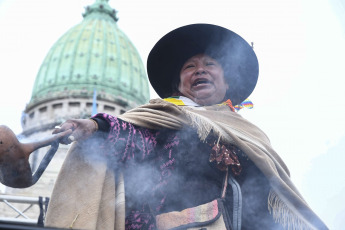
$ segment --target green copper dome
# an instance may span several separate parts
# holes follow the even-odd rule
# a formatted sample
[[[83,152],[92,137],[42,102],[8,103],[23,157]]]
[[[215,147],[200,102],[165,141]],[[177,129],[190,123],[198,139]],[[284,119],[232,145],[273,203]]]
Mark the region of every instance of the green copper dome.
[[[115,10],[111,8],[106,0],[97,0],[94,4],[86,8],[83,21],[66,32],[52,47],[45,58],[41,66],[35,81],[31,99],[26,109],[28,110],[33,107],[43,102],[59,98],[90,98],[96,88],[98,94],[97,98],[101,100],[111,101],[132,107],[141,104],[147,103],[149,99],[149,88],[146,73],[141,59],[135,47],[127,37],[118,27],[116,23],[117,19]]]

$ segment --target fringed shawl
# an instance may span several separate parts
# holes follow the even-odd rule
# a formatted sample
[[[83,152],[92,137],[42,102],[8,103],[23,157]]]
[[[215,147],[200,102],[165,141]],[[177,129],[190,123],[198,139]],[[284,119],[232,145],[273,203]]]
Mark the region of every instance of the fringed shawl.
[[[275,221],[280,223],[287,229],[328,229],[325,225],[307,204],[290,179],[288,169],[282,160],[272,148],[266,135],[258,128],[243,118],[238,114],[230,111],[229,107],[222,105],[218,105],[192,108],[185,106],[178,106],[160,99],[154,99],[148,104],[129,111],[118,118],[139,126],[152,129],[159,129],[166,128],[178,130],[186,126],[190,126],[196,129],[201,141],[204,141],[208,135],[214,135],[223,143],[233,144],[240,148],[268,179],[271,187],[271,191],[267,200],[268,208],[272,215]],[[113,213],[114,218],[118,216],[124,217],[123,213],[124,197],[115,200],[115,185],[112,186],[113,190],[104,192],[104,189],[110,189],[105,179],[107,173],[105,168],[103,174],[99,175],[104,183],[97,183],[98,189],[101,190],[105,197],[99,196],[98,204],[94,204],[92,209],[93,217],[87,209],[91,206],[87,204],[79,205],[79,200],[83,200],[80,194],[68,192],[63,186],[69,186],[71,191],[78,187],[71,182],[62,182],[67,175],[72,176],[67,173],[70,169],[66,166],[74,163],[73,157],[67,157],[66,161],[72,161],[64,164],[54,189],[48,211],[47,220],[47,226],[59,227],[70,227],[69,224],[73,222],[76,228],[87,229],[112,229],[110,228],[102,228],[97,223],[104,221],[109,222],[109,218],[101,216],[99,212],[104,212],[103,207],[97,205],[104,203],[104,199],[108,199],[107,202],[120,203],[114,212],[115,207],[109,205],[108,213]],[[73,219],[77,214],[82,219],[94,219],[91,226],[84,222],[79,225],[77,221]],[[104,225],[109,226],[115,226],[114,229],[123,229],[122,220],[118,220]],[[78,171],[78,176],[80,180],[88,178],[88,171],[84,170],[85,175],[81,176]],[[69,156],[78,155],[74,151],[70,151]],[[72,210],[64,213],[60,206],[63,203],[64,210]],[[89,194],[92,198],[94,188],[92,188]],[[117,189],[116,194],[121,194],[124,192]],[[90,184],[94,183],[89,178]],[[113,194],[114,200],[110,199]],[[85,167],[90,167],[89,163]],[[114,178],[113,175],[108,178]],[[68,221],[64,221],[67,217]],[[117,225],[121,222],[121,226]]]

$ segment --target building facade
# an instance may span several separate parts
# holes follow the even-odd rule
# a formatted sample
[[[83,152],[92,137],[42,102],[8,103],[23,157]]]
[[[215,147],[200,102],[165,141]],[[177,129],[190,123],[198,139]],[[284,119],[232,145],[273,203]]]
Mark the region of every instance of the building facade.
[[[60,37],[51,48],[43,61],[36,78],[31,98],[24,111],[22,122],[23,131],[21,137],[24,142],[37,140],[50,136],[55,126],[71,118],[87,118],[91,116],[93,105],[97,107],[97,112],[101,112],[119,115],[127,110],[148,102],[149,98],[149,85],[145,69],[139,54],[135,47],[125,34],[118,28],[116,11],[110,7],[107,0],[96,0],[94,4],[86,7],[81,23],[73,27]],[[69,146],[60,145],[56,154],[39,181],[34,185],[25,189],[6,188],[6,194],[25,196],[38,196],[49,197]],[[41,160],[50,147],[44,147],[32,153],[29,160],[33,172],[36,170]]]

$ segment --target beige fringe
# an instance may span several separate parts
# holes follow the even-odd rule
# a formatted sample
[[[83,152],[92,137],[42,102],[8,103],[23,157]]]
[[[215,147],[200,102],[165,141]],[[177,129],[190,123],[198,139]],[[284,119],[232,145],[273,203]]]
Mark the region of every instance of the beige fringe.
[[[207,137],[210,133],[211,132],[213,127],[212,124],[213,122],[208,119],[204,117],[199,116],[199,115],[187,110],[186,109],[186,113],[192,124],[190,125],[195,128],[196,128],[198,135],[201,141],[205,141]]]
[[[229,135],[226,134],[222,129],[218,128],[217,129],[218,125],[210,119],[193,112],[189,110],[185,110],[186,115],[189,120],[190,120],[191,124],[191,126],[197,130],[198,136],[200,140],[204,142],[208,136],[211,132],[217,137],[218,137],[217,143],[218,145],[220,140],[225,141],[232,143],[232,140]]]
[[[309,225],[292,211],[279,197],[275,192],[271,190],[268,197],[268,207],[270,214],[272,214],[273,218],[275,222],[280,224],[285,228],[283,229],[292,230],[315,230],[315,228]]]

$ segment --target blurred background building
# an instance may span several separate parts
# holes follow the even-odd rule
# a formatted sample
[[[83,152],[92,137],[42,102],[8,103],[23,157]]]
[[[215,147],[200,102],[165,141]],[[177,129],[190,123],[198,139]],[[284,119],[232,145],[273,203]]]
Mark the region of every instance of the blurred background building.
[[[94,4],[86,7],[83,14],[84,20],[79,24],[74,26],[59,38],[49,51],[42,63],[35,80],[31,98],[22,115],[22,125],[23,131],[18,138],[23,142],[38,140],[51,135],[54,127],[71,118],[87,118],[96,113],[110,113],[114,115],[119,115],[127,110],[148,102],[150,96],[148,80],[145,69],[139,54],[134,46],[125,33],[118,29],[116,11],[110,7],[107,0],[96,0]],[[31,187],[24,189],[5,188],[5,194],[11,196],[38,197],[50,197],[53,187],[69,146],[60,145],[56,154],[39,181]],[[29,161],[34,173],[49,147],[44,147],[31,154]],[[2,205],[0,209],[1,216],[11,219],[15,216],[24,219],[15,210],[7,205]],[[37,219],[39,211],[39,206],[30,208],[25,214],[29,218]]]

